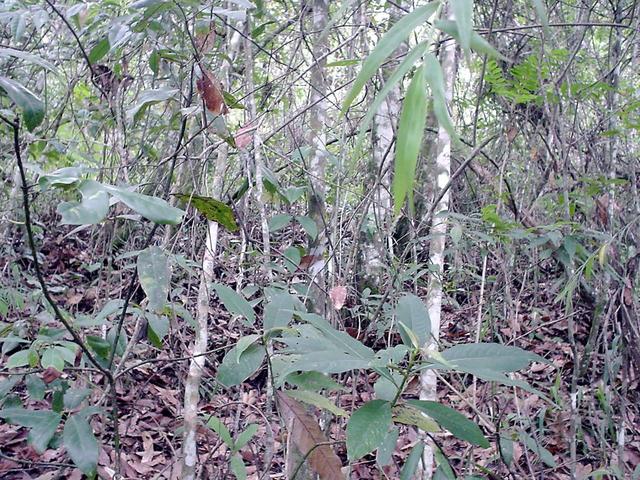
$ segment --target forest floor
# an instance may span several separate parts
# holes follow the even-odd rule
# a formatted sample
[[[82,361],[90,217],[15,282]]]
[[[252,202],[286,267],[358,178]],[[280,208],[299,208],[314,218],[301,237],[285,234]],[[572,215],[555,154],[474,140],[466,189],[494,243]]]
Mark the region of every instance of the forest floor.
[[[573,367],[571,345],[567,337],[568,318],[543,285],[532,285],[518,294],[518,308],[508,324],[490,324],[493,334],[549,359],[549,364],[536,364],[521,376],[549,398],[484,382],[458,376],[447,378],[449,385],[440,382],[440,400],[478,421],[493,444],[490,449],[473,448],[445,433],[434,436],[460,478],[471,473],[486,478],[535,478],[568,479],[571,423],[569,392]],[[178,326],[166,339],[163,350],[155,348],[144,338],[135,346],[128,364],[140,364],[118,383],[122,471],[125,479],[180,479],[176,461],[180,447],[184,381],[188,370],[187,350],[192,330]],[[264,368],[237,389],[221,390],[215,385],[215,369],[224,352],[211,355],[203,381],[200,406],[202,414],[222,418],[234,435],[253,423],[258,425],[257,433],[241,452],[250,478],[283,478],[285,432],[276,413],[270,413],[266,393],[266,372]],[[89,286],[80,266],[92,260],[84,241],[49,230],[42,251],[46,277],[61,306],[74,313],[96,314],[105,298],[122,296],[122,284],[111,285],[111,291],[100,292],[95,281]],[[591,373],[581,387],[583,397],[574,419],[580,419],[576,474],[583,478],[615,462],[616,447],[606,432],[620,420],[607,412],[606,401],[596,402],[602,358],[595,354]],[[82,479],[81,473],[71,465],[62,448],[53,446],[40,456],[26,443],[27,429],[2,422],[0,426],[0,479]],[[371,455],[352,466],[349,479],[399,478],[399,469],[418,437],[413,429],[403,426],[392,464],[381,470]],[[444,345],[473,340],[477,307],[477,294],[463,307],[446,306],[441,331]],[[228,469],[229,451],[214,432],[202,427],[199,442],[204,478],[215,479],[234,478]],[[622,449],[626,465],[640,465],[640,415],[637,399],[638,379],[629,379],[626,422],[629,430]],[[210,350],[232,345],[248,328],[233,320],[221,304],[211,304]],[[331,398],[347,412],[373,398],[374,375],[354,374],[341,376],[345,389]],[[99,476],[112,479],[116,457],[108,417],[93,416],[92,425],[102,444],[99,463]],[[517,440],[503,456],[513,457],[508,469],[496,449],[496,425],[501,425],[503,437],[519,429],[528,432],[534,443]],[[8,313],[8,321],[32,319],[32,334],[37,331],[41,308],[27,300],[21,310],[14,308]],[[332,423],[329,437],[337,441],[335,448],[346,465],[344,441],[345,418]],[[589,316],[576,307],[577,344],[584,345],[589,333]],[[14,390],[29,409],[51,409],[50,395],[39,401],[28,400],[23,386]],[[71,384],[86,386],[88,373],[68,368],[62,376]],[[23,272],[30,265],[26,255],[3,258],[5,272],[10,261]],[[184,284],[184,294],[194,302],[197,285]],[[97,404],[105,399],[100,385],[89,400]],[[268,468],[264,465],[265,451],[273,450],[273,458]],[[408,396],[417,395],[417,385],[409,385]],[[0,372],[0,381],[9,377]],[[36,290],[35,281],[28,288]]]

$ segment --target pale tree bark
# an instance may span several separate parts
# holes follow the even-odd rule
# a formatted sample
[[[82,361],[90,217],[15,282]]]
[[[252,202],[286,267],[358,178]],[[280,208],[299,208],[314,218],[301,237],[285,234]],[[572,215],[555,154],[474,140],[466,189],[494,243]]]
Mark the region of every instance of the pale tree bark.
[[[205,245],[202,260],[202,269],[198,292],[195,338],[189,350],[191,359],[185,385],[183,416],[184,427],[181,466],[182,470],[181,475],[182,480],[194,480],[198,477],[197,432],[200,421],[198,417],[199,408],[199,389],[205,365],[208,340],[208,322],[209,312],[210,286],[214,279],[214,269],[217,257],[218,222],[208,221]],[[206,194],[218,199],[222,191],[223,175],[226,168],[228,156],[228,147],[225,143],[218,147],[212,184]],[[230,37],[228,51],[229,57],[234,58],[240,42],[237,34]],[[224,85],[228,85],[228,65],[225,61],[219,73],[219,79]],[[206,141],[202,143],[202,162],[207,162],[209,149]]]
[[[428,350],[437,349],[440,329],[443,294],[442,285],[442,276],[444,272],[444,257],[446,234],[448,225],[446,216],[440,214],[448,211],[450,200],[449,190],[447,190],[435,207],[430,232],[429,260],[431,271],[426,302],[431,325],[430,339],[424,347]],[[449,183],[451,167],[451,137],[444,127],[439,126],[436,144],[436,162],[435,166],[436,178],[436,192],[440,191]],[[451,104],[457,68],[457,47],[454,41],[450,40],[443,43],[440,52],[441,64],[445,81],[445,94],[447,105]],[[426,370],[420,376],[420,399],[433,401],[437,400],[437,378],[433,370]],[[426,479],[432,478],[434,465],[434,443],[426,440],[423,456],[421,478]],[[449,12],[448,18],[454,21],[454,15]]]
[[[372,198],[367,211],[367,219],[374,222],[373,229],[364,233],[362,248],[365,286],[376,287],[380,285],[381,276],[385,269],[386,248],[390,257],[393,255],[393,244],[391,234],[392,224],[391,171],[390,165],[394,163],[394,153],[393,144],[396,132],[401,106],[401,92],[400,83],[392,88],[373,118],[373,150],[369,166],[369,184],[372,188],[371,192]],[[389,29],[402,16],[402,1],[396,2],[387,2],[386,7],[389,13]],[[393,61],[387,63],[382,70],[382,84],[386,82],[397,66],[398,62]],[[394,53],[394,57],[401,57],[406,51],[406,45],[402,44]]]

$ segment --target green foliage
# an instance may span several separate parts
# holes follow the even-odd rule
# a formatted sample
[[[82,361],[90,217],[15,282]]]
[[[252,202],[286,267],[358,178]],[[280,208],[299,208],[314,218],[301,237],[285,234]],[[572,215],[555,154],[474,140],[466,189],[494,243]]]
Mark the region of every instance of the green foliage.
[[[226,204],[220,201],[210,197],[186,194],[173,194],[179,199],[192,205],[208,220],[217,222],[231,232],[236,232],[239,228],[232,208]]]
[[[373,451],[381,445],[385,439],[388,431],[391,426],[392,416],[390,403],[382,400],[372,400],[361,407],[352,414],[347,425],[347,452],[349,461],[354,461]]]
[[[45,108],[44,104],[35,94],[19,83],[4,76],[0,76],[0,93],[6,94],[22,111],[23,120],[26,127],[29,131],[32,131],[41,124],[44,119],[45,113]]]
[[[155,246],[151,246],[139,253],[137,260],[137,269],[139,281],[147,297],[149,302],[148,306],[151,311],[159,311],[164,308],[167,298],[169,290],[171,274],[167,257],[163,250]]]

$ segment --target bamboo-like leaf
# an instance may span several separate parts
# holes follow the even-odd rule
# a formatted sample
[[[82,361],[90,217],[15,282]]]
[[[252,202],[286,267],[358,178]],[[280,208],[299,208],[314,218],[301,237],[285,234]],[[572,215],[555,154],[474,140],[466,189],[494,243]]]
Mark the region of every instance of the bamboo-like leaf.
[[[433,101],[433,106],[435,115],[440,125],[446,129],[452,139],[456,142],[457,136],[454,127],[449,115],[445,89],[444,77],[441,66],[434,54],[428,53],[425,57],[425,61],[426,79],[431,89]]]
[[[470,50],[471,42],[471,38],[473,31],[473,0],[451,0],[451,7],[457,23],[458,25],[460,39],[460,44],[466,55]]]
[[[506,58],[490,44],[484,38],[474,31],[472,31],[470,41],[470,46],[473,51],[489,55],[489,56],[506,60]],[[460,37],[459,28],[457,22],[448,20],[439,20],[434,23],[435,27],[459,41],[460,41]]]
[[[429,19],[437,9],[440,3],[439,1],[435,1],[418,8],[401,18],[383,37],[365,61],[361,69],[343,103],[342,112],[344,113],[353,102],[365,85],[375,74],[378,69],[382,64],[393,52],[411,33],[416,28]]]
[[[549,25],[547,8],[542,0],[533,0],[534,7],[536,11],[536,13],[539,18],[541,23],[545,29],[545,33],[549,34]]]
[[[395,214],[399,213],[406,199],[409,199],[409,206],[413,211],[413,188],[418,155],[422,141],[427,112],[426,73],[426,65],[422,64],[415,73],[404,100],[399,123],[396,148],[395,167],[392,189],[394,200],[394,208]]]
[[[328,443],[317,422],[305,409],[300,403],[279,390],[277,394],[279,408],[284,418],[292,440],[303,456],[307,456],[310,467],[318,474],[321,480],[339,480],[345,478],[341,470],[342,464],[339,458]]]

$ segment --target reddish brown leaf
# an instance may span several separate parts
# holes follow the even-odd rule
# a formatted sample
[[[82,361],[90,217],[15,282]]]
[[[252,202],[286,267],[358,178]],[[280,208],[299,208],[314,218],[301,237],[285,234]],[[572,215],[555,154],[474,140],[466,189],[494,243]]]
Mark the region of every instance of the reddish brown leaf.
[[[347,290],[346,286],[334,286],[329,292],[329,296],[332,302],[333,306],[335,310],[340,310],[344,305],[346,300],[347,294]]]
[[[58,378],[63,374],[53,367],[49,367],[43,371],[42,376],[42,380],[47,384],[51,383],[53,381]]]
[[[229,110],[224,102],[221,85],[215,77],[204,69],[202,69],[202,76],[196,82],[197,89],[204,101],[206,107],[213,115],[223,115],[227,114]]]
[[[257,130],[257,123],[255,119],[247,123],[236,132],[235,137],[235,143],[238,149],[244,148],[251,144],[253,141],[254,132]]]
[[[279,407],[285,420],[290,438],[303,455],[308,455],[308,461],[310,466],[319,476],[321,480],[339,480],[345,478],[341,470],[342,464],[339,458],[328,443],[327,439],[321,431],[315,418],[309,414],[301,404],[279,390],[277,394]]]

